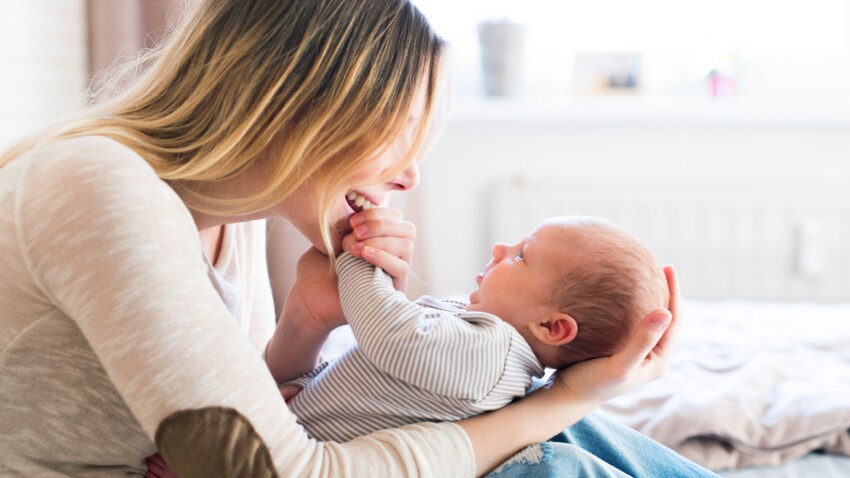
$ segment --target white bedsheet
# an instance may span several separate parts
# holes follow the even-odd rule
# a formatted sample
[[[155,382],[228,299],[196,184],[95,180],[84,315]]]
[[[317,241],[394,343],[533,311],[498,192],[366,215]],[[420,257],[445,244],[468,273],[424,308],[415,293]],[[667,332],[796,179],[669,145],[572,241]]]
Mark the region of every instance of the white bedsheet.
[[[830,305],[801,303],[703,302],[686,302],[680,340],[668,373],[664,378],[606,404],[603,408],[620,420],[706,466],[716,470],[748,466],[781,464],[819,448],[850,456],[850,304]]]
[[[790,462],[782,466],[749,467],[718,472],[722,478],[845,478],[850,477],[850,458],[843,456],[814,453]]]

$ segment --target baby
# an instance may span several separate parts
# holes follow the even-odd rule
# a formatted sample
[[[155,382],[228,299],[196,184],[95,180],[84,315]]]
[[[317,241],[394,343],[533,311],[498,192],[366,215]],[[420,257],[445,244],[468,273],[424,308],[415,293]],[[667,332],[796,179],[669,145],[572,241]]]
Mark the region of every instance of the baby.
[[[336,265],[342,308],[358,343],[332,363],[326,363],[285,385],[304,387],[289,405],[310,435],[321,440],[345,441],[373,431],[424,421],[455,421],[504,406],[530,389],[533,377],[542,377],[545,367],[560,369],[588,359],[611,355],[622,348],[637,322],[651,311],[668,306],[669,296],[663,272],[649,251],[625,230],[597,218],[572,216],[549,219],[536,227],[528,236],[514,245],[498,244],[493,247],[492,259],[477,277],[478,288],[469,295],[469,303],[436,300],[425,295],[413,303],[393,288],[391,278],[379,269],[346,253],[339,257]]]

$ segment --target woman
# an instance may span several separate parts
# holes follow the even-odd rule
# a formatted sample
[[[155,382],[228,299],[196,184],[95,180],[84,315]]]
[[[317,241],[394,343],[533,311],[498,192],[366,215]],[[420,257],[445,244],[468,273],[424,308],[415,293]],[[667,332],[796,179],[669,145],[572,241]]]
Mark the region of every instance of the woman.
[[[465,476],[485,473],[526,445],[544,440],[577,421],[600,402],[652,379],[662,372],[675,326],[666,310],[647,316],[623,353],[571,369],[548,388],[502,410],[457,423],[423,424],[379,432],[342,444],[310,441],[289,413],[268,370],[280,380],[279,365],[308,370],[314,366],[318,348],[340,317],[331,293],[300,276],[272,338],[274,320],[264,254],[264,218],[287,217],[320,251],[338,251],[342,242],[404,283],[414,233],[407,223],[378,209],[354,214],[346,195],[379,204],[390,192],[415,187],[419,177],[414,155],[425,138],[433,112],[444,47],[418,11],[407,0],[281,1],[209,0],[200,2],[162,47],[143,59],[145,70],[132,86],[79,119],[20,144],[0,158],[0,468],[0,474],[27,476],[107,476],[145,473],[144,458],[158,450],[181,477],[234,476]],[[630,445],[654,465],[672,458],[649,440],[636,437]],[[386,228],[363,236],[345,236],[352,221]],[[667,270],[672,292],[676,292],[673,270]],[[667,469],[682,470],[685,462],[672,462]],[[588,453],[578,463],[595,461]]]

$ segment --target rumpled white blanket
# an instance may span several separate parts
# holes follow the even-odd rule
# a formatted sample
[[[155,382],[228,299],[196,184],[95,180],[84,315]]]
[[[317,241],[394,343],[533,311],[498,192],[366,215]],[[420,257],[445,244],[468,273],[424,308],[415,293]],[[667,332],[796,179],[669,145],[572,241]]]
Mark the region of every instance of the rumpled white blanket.
[[[678,345],[666,376],[607,404],[602,408],[616,418],[708,468],[719,470],[749,466],[782,464],[816,449],[850,456],[850,304],[825,305],[804,303],[712,302],[687,301]]]

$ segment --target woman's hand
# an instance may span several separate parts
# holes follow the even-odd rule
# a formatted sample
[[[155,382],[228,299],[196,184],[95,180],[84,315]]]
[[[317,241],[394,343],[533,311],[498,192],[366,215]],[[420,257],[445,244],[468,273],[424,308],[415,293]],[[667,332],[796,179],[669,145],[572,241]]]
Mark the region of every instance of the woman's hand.
[[[410,263],[414,247],[416,232],[415,226],[409,221],[404,220],[400,211],[394,208],[378,207],[362,211],[351,216],[349,222],[353,232],[342,239],[343,250],[350,252],[356,257],[360,257],[383,270],[393,278],[393,284],[396,290],[404,291],[407,285],[410,269]]]
[[[670,358],[678,327],[679,304],[681,299],[675,272],[672,266],[666,266],[664,270],[670,294],[669,311],[664,309],[653,311],[641,321],[627,345],[619,352],[609,357],[600,358],[577,364],[558,373],[554,380],[554,385],[562,387],[571,396],[579,400],[601,403],[629,391],[663,375]]]
[[[284,304],[281,320],[294,321],[300,326],[307,326],[312,327],[321,332],[329,333],[334,329],[346,323],[339,299],[338,285],[336,275],[330,266],[330,259],[313,246],[300,257],[296,267],[296,277]]]
[[[274,333],[266,349],[266,362],[273,376],[279,383],[293,379],[313,369],[318,362],[322,346],[333,329],[346,323],[339,298],[336,275],[331,269],[329,258],[315,248],[311,248],[301,256],[296,267],[296,278],[285,301],[282,312]]]
[[[624,349],[610,357],[593,360],[574,365],[559,373],[552,386],[543,388],[499,410],[457,422],[470,438],[475,452],[477,475],[482,475],[493,468],[524,447],[547,439],[575,423],[604,401],[637,387],[663,374],[670,357],[678,326],[680,298],[679,288],[673,268],[668,266],[665,271],[670,294],[669,310],[655,310],[641,321]]]

